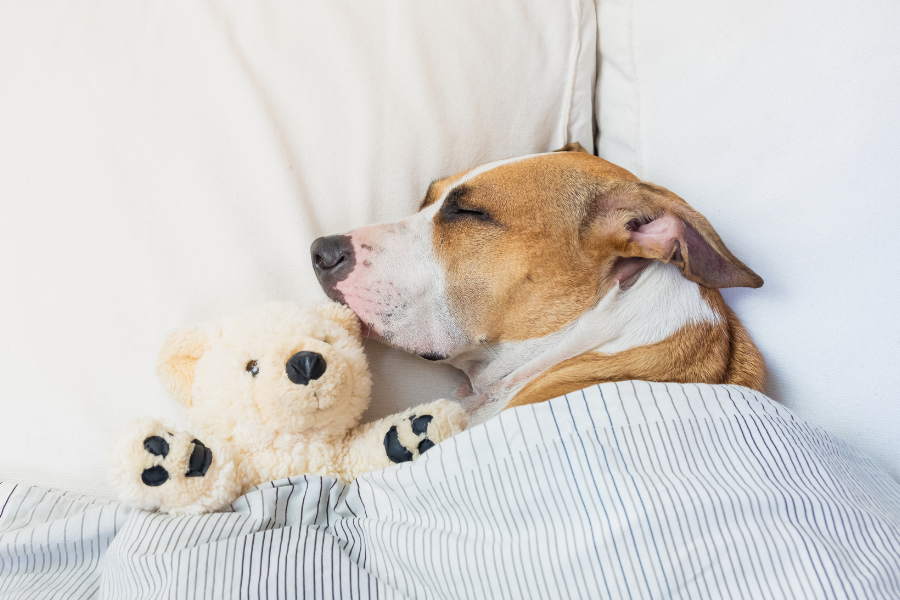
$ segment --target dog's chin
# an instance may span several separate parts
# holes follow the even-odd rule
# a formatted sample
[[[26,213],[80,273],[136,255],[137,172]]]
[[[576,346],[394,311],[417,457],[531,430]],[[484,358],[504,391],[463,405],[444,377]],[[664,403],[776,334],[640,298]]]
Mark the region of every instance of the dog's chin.
[[[364,338],[376,341],[408,352],[408,350],[390,341],[391,336],[390,334],[384,335],[377,329],[364,321],[361,321],[361,334]]]
[[[355,313],[361,322],[361,336],[380,342],[430,361],[439,361],[447,359],[448,344],[434,343],[434,338],[451,338],[446,334],[428,335],[429,327],[421,325],[398,325],[389,323],[378,311],[376,306],[364,296],[359,294],[350,287],[343,297],[343,303]]]
[[[396,343],[396,336],[389,333],[383,335],[371,325],[364,322],[361,323],[361,333],[363,337],[377,341],[391,346],[408,353],[416,355],[428,361],[440,361],[449,358],[444,354],[436,350],[419,348],[413,347],[409,347],[401,343]]]

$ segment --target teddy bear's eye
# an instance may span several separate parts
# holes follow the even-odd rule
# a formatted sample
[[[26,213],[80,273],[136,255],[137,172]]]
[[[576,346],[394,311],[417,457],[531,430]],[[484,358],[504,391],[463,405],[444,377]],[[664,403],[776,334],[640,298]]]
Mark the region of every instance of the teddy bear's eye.
[[[246,371],[250,372],[253,377],[257,376],[259,372],[259,368],[256,360],[252,360],[247,363],[246,367]]]

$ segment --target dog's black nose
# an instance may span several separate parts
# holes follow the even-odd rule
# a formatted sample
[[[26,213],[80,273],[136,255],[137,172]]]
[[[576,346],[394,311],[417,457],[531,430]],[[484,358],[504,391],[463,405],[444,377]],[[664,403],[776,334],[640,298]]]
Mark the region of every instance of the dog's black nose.
[[[294,383],[302,385],[307,385],[309,381],[318,379],[325,373],[327,365],[322,355],[314,352],[302,351],[290,357],[286,364],[286,373],[289,379]]]
[[[317,238],[312,244],[310,250],[313,266],[318,280],[323,290],[330,299],[337,302],[344,303],[343,294],[335,288],[337,283],[347,278],[353,269],[355,264],[354,250],[350,236],[342,235],[335,235]]]
[[[343,279],[352,268],[354,255],[351,237],[344,235],[333,235],[331,236],[317,238],[311,246],[311,256],[315,271],[320,277],[325,274],[338,280]]]

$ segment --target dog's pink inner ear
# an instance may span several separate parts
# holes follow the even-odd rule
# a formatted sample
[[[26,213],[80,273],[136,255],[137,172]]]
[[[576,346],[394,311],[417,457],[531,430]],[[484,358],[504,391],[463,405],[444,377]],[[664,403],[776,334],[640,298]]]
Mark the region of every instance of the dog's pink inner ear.
[[[643,251],[641,255],[645,257],[669,262],[673,255],[680,250],[680,245],[684,239],[685,224],[678,218],[671,214],[666,214],[640,226],[631,232],[630,241],[637,243]]]
[[[761,287],[762,279],[733,256],[721,242],[714,231],[710,235],[712,241],[707,239],[690,223],[671,213],[667,213],[662,216],[638,227],[631,232],[629,241],[637,244],[640,249],[639,255],[647,258],[675,264],[686,278],[708,288],[747,287]],[[706,227],[712,230],[707,222]]]

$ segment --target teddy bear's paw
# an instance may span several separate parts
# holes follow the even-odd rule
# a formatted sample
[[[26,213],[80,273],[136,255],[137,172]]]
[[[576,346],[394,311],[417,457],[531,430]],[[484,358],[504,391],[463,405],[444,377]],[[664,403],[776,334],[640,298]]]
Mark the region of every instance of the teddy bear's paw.
[[[412,451],[405,446],[400,440],[400,432],[397,425],[393,425],[389,430],[384,439],[385,452],[392,463],[408,462],[414,460],[415,456]],[[435,445],[427,436],[427,424],[434,418],[428,414],[420,417],[410,417],[410,429],[417,438],[411,443],[415,444],[415,451],[420,455]],[[425,435],[420,440],[418,436],[420,432]],[[409,435],[403,437],[409,438]]]
[[[148,453],[160,459],[164,462],[145,469],[142,473],[141,478],[143,484],[152,487],[158,487],[169,481],[171,477],[164,464],[168,457],[170,449],[168,441],[163,437],[156,435],[144,439],[143,447]],[[188,460],[187,469],[183,477],[205,477],[212,463],[212,451],[196,438],[190,441],[192,446]]]
[[[414,460],[437,444],[464,430],[467,422],[466,412],[457,404],[443,399],[414,408],[400,415],[397,423],[391,426],[384,438],[384,448],[389,459],[394,463],[408,462]]]
[[[235,463],[224,444],[206,444],[188,433],[174,429],[154,420],[142,420],[134,423],[121,441],[113,460],[113,480],[123,501],[129,504],[150,510],[158,509],[173,514],[203,513],[225,505],[239,493],[239,485]]]

